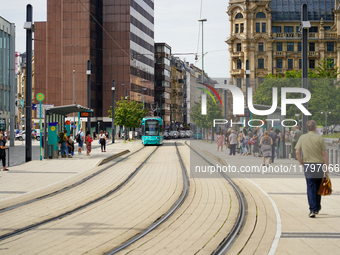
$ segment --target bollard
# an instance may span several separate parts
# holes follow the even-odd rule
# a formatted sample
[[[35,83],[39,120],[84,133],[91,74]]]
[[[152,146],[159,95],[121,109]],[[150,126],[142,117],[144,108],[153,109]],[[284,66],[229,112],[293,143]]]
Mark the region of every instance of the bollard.
[[[337,148],[335,151],[335,163],[338,164],[339,164],[339,151]]]
[[[326,149],[327,156],[328,158],[328,163],[330,160],[330,150],[328,149]]]
[[[329,164],[333,164],[333,149],[330,149],[330,159]]]

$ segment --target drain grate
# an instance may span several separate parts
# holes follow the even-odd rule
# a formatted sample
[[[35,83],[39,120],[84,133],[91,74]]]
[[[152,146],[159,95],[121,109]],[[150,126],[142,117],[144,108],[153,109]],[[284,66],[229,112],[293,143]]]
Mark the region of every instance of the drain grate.
[[[322,238],[331,239],[340,238],[340,233],[334,233],[328,232],[330,233],[324,232],[325,233],[321,232],[282,232],[281,234],[281,238]]]

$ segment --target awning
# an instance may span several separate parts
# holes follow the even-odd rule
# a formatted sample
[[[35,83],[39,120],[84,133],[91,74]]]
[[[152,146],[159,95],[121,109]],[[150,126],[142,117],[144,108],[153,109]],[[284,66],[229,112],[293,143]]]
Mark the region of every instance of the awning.
[[[47,114],[58,114],[65,115],[76,112],[93,112],[93,110],[83,106],[79,105],[67,105],[65,106],[59,106],[46,109]]]

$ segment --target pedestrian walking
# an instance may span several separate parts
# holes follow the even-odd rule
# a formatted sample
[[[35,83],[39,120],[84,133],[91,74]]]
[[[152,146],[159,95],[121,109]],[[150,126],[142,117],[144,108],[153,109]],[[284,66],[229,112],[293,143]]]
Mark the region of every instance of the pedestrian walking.
[[[272,140],[272,147],[270,162],[269,164],[274,163],[276,147],[277,147],[278,136],[277,135],[274,131],[273,127],[271,127],[268,134],[269,136]]]
[[[318,194],[318,190],[320,186],[323,177],[328,177],[328,159],[326,151],[326,147],[324,139],[316,133],[317,127],[315,120],[311,120],[306,123],[308,133],[301,135],[295,147],[296,153],[297,158],[300,164],[303,168],[307,186],[307,195],[309,206],[309,217],[314,218],[316,214],[320,213],[321,207],[321,195]],[[301,151],[303,154],[303,160],[301,157]]]
[[[232,130],[231,132],[231,136],[230,134],[229,138],[230,154],[228,155],[234,155],[235,157],[236,151],[237,141],[237,137],[234,130]]]
[[[84,143],[85,137],[83,131],[83,130],[81,127],[76,137],[76,141],[78,142],[78,154],[82,154],[82,148]]]
[[[275,131],[275,132],[277,135],[277,140],[278,138],[277,143],[276,151],[277,159],[281,158],[280,157],[280,144],[282,137],[281,139],[281,134],[280,130],[276,128]]]
[[[252,146],[252,152],[254,157],[258,156],[259,152],[258,139],[257,134],[255,133],[252,138],[251,140]]]
[[[266,159],[268,158],[269,164],[266,165],[269,166],[271,159],[270,159],[272,155],[272,149],[273,141],[271,137],[269,136],[269,132],[267,131],[265,131],[263,136],[260,141],[260,144],[263,157],[263,165],[264,167],[266,163]]]
[[[86,139],[85,140],[86,144],[87,156],[91,156],[90,155],[91,152],[93,139],[92,139],[89,131],[87,131]]]
[[[220,146],[221,148],[221,152],[223,152],[223,148],[224,136],[223,137],[222,133],[221,131],[217,137],[217,144],[218,146],[217,151],[218,153]]]
[[[228,130],[225,135],[225,140],[226,150],[226,152],[229,147],[229,142],[230,130]]]
[[[6,150],[5,152],[6,146],[6,142],[5,138],[3,134],[0,134],[0,159],[2,160],[3,170],[4,171],[8,171],[10,170],[6,168]]]
[[[101,152],[106,152],[106,136],[102,130],[101,131],[99,137],[99,141],[101,145]]]
[[[299,128],[299,126],[295,126],[295,131],[292,136],[291,148],[291,152],[290,159],[295,159],[293,158],[297,159],[295,153],[295,149],[294,149],[299,139],[302,134],[302,132]]]

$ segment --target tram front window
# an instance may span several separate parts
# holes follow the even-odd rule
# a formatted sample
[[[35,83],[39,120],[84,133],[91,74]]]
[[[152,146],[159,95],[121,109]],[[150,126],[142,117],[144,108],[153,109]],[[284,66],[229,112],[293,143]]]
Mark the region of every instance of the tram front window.
[[[146,121],[145,126],[145,135],[148,136],[158,136],[159,134],[159,126],[158,121],[148,120],[150,121]]]

